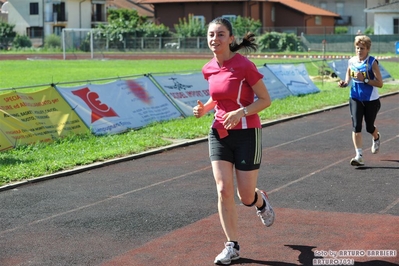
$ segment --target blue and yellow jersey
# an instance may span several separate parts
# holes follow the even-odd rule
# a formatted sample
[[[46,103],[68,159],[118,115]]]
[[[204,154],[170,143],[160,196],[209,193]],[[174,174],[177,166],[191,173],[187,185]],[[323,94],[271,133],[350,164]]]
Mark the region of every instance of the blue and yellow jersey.
[[[373,56],[369,56],[363,61],[359,62],[358,57],[355,57],[350,58],[348,64],[350,71],[350,75],[352,79],[352,84],[350,92],[350,97],[362,101],[370,101],[374,100],[379,99],[378,88],[370,85],[363,82],[363,80],[358,80],[356,77],[356,72],[359,72],[363,74],[363,77],[373,81],[374,77],[374,74],[372,70],[372,65],[376,60]]]

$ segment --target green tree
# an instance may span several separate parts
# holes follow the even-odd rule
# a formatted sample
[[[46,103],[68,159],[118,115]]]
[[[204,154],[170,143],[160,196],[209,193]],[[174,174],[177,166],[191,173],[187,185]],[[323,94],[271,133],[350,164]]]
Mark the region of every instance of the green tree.
[[[102,30],[102,34],[108,36],[112,40],[117,40],[121,41],[125,39],[129,35],[137,36],[140,35],[140,25],[144,24],[148,19],[144,16],[140,16],[136,10],[122,9],[110,9],[108,12],[108,25],[99,24],[98,28]]]
[[[142,36],[145,37],[167,37],[171,36],[171,31],[170,33],[169,28],[162,24],[158,25],[155,24],[151,22],[146,22],[140,26],[140,32],[142,32]]]
[[[4,22],[0,22],[0,49],[7,49],[10,45],[10,44],[16,36],[17,34],[14,30],[15,25],[9,24]]]
[[[205,23],[195,18],[193,14],[188,14],[188,19],[184,18],[179,18],[179,24],[175,24],[174,26],[178,37],[205,37],[207,32],[207,28],[202,24]]]
[[[103,36],[108,36],[109,40],[114,41],[123,41],[130,37],[156,37],[154,36],[163,37],[170,36],[169,28],[163,25],[157,25],[152,22],[148,21],[147,16],[140,16],[136,10],[122,9],[110,9],[108,12],[108,25],[104,25],[102,24],[98,26]]]
[[[22,48],[27,48],[32,47],[32,43],[29,37],[25,35],[21,35],[17,34],[13,41],[13,48],[17,48],[15,49]]]
[[[254,33],[256,35],[260,34],[261,29],[262,27],[262,23],[258,20],[256,20],[252,19],[254,18],[237,16],[236,20],[231,21],[232,23],[234,34],[235,36],[242,37],[248,32]]]

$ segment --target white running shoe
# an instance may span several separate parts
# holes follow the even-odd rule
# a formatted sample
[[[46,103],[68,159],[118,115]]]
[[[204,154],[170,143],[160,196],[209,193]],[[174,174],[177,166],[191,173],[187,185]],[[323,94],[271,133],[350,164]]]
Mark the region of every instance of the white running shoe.
[[[267,194],[264,191],[260,190],[262,197],[266,203],[266,205],[264,209],[262,210],[257,210],[257,214],[260,218],[263,224],[267,226],[267,227],[271,226],[274,222],[275,218],[275,214],[273,209],[269,202]]]
[[[238,249],[234,248],[234,243],[232,242],[227,242],[225,243],[225,247],[223,250],[215,259],[214,263],[220,265],[228,265],[230,264],[232,260],[237,260],[240,258],[239,251]]]
[[[380,133],[378,133],[378,140],[374,140],[373,138],[372,143],[371,151],[373,154],[377,154],[379,152],[380,142]]]
[[[363,156],[356,156],[356,157],[351,159],[350,164],[353,166],[362,166],[364,165],[364,161],[362,157]]]

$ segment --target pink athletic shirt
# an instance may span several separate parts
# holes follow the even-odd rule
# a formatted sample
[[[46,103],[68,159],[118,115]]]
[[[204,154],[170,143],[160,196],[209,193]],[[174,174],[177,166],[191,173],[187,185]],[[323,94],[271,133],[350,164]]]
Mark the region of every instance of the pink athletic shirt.
[[[215,118],[212,125],[212,128],[219,129],[224,129],[223,122],[223,115],[228,112],[247,106],[254,102],[255,95],[252,86],[256,84],[263,76],[258,70],[254,63],[239,53],[236,53],[232,58],[224,62],[222,67],[219,66],[215,58],[209,61],[202,69],[203,76],[209,83],[209,90],[211,98],[216,102],[215,111]],[[261,128],[261,123],[258,114],[242,117],[240,122],[233,129]]]

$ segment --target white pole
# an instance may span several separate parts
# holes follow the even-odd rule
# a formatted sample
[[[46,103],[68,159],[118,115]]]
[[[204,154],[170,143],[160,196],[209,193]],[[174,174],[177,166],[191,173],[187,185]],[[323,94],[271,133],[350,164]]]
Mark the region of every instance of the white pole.
[[[93,53],[93,30],[90,30],[90,45],[91,55],[91,59],[92,59],[94,58]]]
[[[63,50],[63,57],[64,61],[66,59],[66,55],[65,42],[65,31],[63,28],[62,32],[62,36]]]

